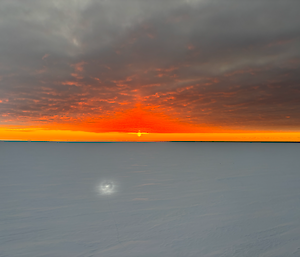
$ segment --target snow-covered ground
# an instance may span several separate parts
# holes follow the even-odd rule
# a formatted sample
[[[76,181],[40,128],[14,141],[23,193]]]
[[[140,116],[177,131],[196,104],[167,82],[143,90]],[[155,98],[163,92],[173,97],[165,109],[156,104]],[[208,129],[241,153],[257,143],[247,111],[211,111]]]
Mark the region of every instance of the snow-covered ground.
[[[77,257],[81,256],[122,257],[244,257],[300,257],[300,144],[274,143],[29,143],[0,142],[0,257]]]

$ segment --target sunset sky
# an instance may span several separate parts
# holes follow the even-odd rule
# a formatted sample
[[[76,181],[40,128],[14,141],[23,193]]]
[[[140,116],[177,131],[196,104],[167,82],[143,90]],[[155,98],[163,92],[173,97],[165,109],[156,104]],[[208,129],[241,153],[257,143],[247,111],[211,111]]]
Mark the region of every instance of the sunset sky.
[[[1,0],[0,5],[0,140],[109,141],[279,141],[300,141],[300,1],[195,0],[26,0]]]

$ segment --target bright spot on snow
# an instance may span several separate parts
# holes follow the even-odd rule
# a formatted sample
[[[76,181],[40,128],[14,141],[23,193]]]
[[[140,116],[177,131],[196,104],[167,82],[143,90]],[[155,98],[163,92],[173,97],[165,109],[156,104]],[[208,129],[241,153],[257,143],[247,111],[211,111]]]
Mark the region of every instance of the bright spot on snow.
[[[114,182],[110,181],[106,181],[108,180],[101,182],[99,188],[100,193],[104,195],[110,195],[116,192],[116,186]]]

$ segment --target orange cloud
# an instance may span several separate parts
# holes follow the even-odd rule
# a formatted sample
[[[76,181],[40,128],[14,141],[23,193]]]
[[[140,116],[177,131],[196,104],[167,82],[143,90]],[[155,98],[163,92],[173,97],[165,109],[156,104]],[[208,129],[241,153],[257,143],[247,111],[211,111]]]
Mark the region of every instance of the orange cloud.
[[[75,64],[70,65],[73,67],[74,67],[77,72],[82,72],[83,70],[83,66],[87,64],[87,63],[83,61]]]
[[[127,109],[120,109],[116,111],[107,111],[105,115],[100,116],[96,116],[92,114],[81,115],[79,116],[69,113],[63,116],[59,115],[56,115],[50,118],[44,117],[42,116],[37,119],[25,124],[31,124],[31,126],[53,131],[56,130],[61,130],[80,131],[98,133],[136,133],[139,131],[144,135],[143,133],[197,133],[220,132],[225,130],[205,124],[197,125],[181,121],[177,118],[169,116],[161,111],[160,106],[136,104],[135,108]],[[84,108],[86,102],[80,102],[77,104]],[[70,105],[68,109],[77,108],[77,106]],[[126,102],[125,101],[123,107],[131,104]]]
[[[101,119],[97,122],[91,125],[87,125],[89,131],[104,132],[102,131],[117,132],[136,132],[140,130],[141,132],[156,133],[179,133],[183,132],[187,133],[198,132],[204,132],[213,131],[216,129],[204,125],[200,126],[182,122],[177,119],[168,116],[162,112],[156,111],[158,109],[151,106],[144,106],[138,103],[135,108],[127,110],[114,112],[112,116],[105,117]]]

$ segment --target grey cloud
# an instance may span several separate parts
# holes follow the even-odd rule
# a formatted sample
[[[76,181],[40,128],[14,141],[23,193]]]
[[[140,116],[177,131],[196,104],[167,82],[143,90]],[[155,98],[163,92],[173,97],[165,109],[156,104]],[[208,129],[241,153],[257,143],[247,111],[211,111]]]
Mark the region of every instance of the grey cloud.
[[[196,123],[219,124],[226,126],[257,126],[277,129],[288,127],[299,128],[300,122],[296,115],[300,107],[297,100],[299,96],[300,34],[300,17],[298,13],[300,6],[298,1],[183,1],[113,1],[54,1],[21,0],[17,1],[1,1],[0,6],[0,79],[0,112],[3,122],[9,118],[16,118],[22,114],[23,119],[34,117],[51,117],[69,112],[78,118],[82,113],[101,116],[121,107],[120,103],[127,102],[126,108],[133,107],[135,102],[142,98],[144,105],[160,105],[163,110],[184,120]],[[77,63],[83,63],[80,69],[76,69]]]

